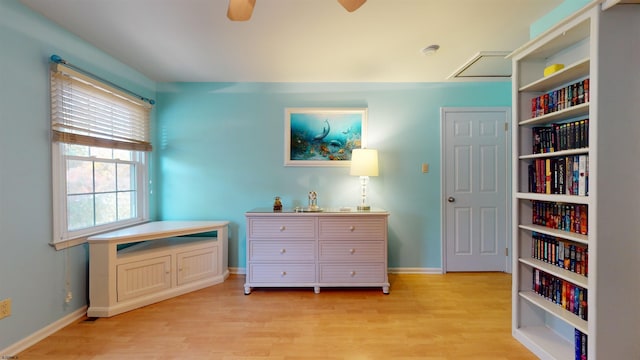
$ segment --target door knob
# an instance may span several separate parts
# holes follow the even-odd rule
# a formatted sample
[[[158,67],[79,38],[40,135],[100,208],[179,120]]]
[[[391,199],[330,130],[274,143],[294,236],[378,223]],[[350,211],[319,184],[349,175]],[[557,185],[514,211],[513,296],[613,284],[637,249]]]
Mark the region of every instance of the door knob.
[[[451,203],[455,202],[455,198],[453,197],[448,197],[447,201]]]

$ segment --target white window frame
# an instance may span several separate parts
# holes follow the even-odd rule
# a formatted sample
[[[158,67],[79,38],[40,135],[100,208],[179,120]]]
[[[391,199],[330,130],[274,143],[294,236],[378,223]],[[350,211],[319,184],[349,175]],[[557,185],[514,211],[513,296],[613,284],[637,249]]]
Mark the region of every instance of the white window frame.
[[[149,194],[148,190],[149,178],[149,168],[148,164],[149,154],[146,152],[138,152],[140,159],[136,161],[127,161],[121,163],[134,163],[136,167],[136,216],[130,219],[110,223],[86,228],[72,231],[68,231],[67,210],[67,196],[66,159],[63,148],[66,144],[53,142],[52,145],[52,169],[53,191],[53,241],[52,245],[58,250],[85,243],[89,236],[108,231],[116,230],[125,227],[146,222],[149,220]]]
[[[149,163],[151,147],[149,129],[149,120],[151,106],[154,102],[138,96],[132,96],[115,85],[87,75],[81,70],[66,63],[59,62],[52,65],[52,93],[52,175],[53,237],[51,245],[58,250],[85,243],[89,236],[149,221]],[[67,160],[73,160],[102,162],[131,165],[135,167],[135,215],[131,218],[69,231],[67,180]],[[135,154],[135,160],[103,159],[93,156],[65,155],[65,148],[67,144],[109,149],[129,150]]]

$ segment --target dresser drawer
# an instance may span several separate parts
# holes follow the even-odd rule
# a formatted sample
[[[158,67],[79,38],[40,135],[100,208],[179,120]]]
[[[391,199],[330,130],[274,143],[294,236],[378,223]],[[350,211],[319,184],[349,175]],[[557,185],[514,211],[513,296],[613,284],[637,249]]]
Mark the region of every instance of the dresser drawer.
[[[341,241],[321,241],[319,247],[319,261],[379,261],[386,258],[386,243],[383,241],[357,241],[353,242]]]
[[[320,218],[318,224],[319,240],[385,240],[387,229],[386,217],[378,217],[374,218],[370,217],[350,216],[352,217],[332,217]]]
[[[316,227],[316,219],[309,217],[300,218],[292,217],[270,217],[266,218],[247,218],[247,236],[252,240],[256,240],[267,239],[271,240],[282,239],[315,239]]]
[[[386,271],[384,263],[355,264],[320,263],[320,283],[383,283],[386,279]]]
[[[308,264],[250,264],[249,273],[250,282],[253,283],[311,283],[315,282],[316,268],[315,262]]]
[[[284,262],[299,261],[315,261],[315,241],[270,241],[264,240],[266,241],[249,241],[249,261],[280,261]]]

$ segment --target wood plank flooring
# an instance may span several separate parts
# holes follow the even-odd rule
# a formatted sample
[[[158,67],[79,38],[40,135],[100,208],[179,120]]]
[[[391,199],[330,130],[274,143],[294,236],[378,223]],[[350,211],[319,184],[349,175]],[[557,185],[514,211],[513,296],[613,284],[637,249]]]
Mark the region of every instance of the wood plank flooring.
[[[451,273],[444,275],[390,274],[391,292],[385,296],[380,288],[362,289],[323,289],[316,295],[311,288],[289,289],[255,289],[249,296],[243,293],[244,275],[232,275],[224,283],[109,318],[84,319],[61,330],[19,354],[19,360],[38,359],[221,359],[339,360],[400,359],[537,359],[512,337],[510,327],[511,305],[511,275],[502,273]]]

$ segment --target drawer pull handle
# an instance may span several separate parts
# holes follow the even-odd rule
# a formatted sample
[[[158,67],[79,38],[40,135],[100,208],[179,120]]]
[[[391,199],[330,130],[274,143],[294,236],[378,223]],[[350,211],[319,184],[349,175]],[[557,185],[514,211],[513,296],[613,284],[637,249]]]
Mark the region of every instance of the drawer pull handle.
[[[286,274],[286,271],[282,271],[281,274],[282,277],[286,276],[287,272]]]
[[[350,254],[354,254],[355,253],[355,249],[353,248],[352,247],[349,251]]]
[[[285,250],[284,248],[280,250],[281,255],[282,254],[286,253],[286,248]]]
[[[349,230],[352,232],[355,231],[355,226],[350,226]]]
[[[351,277],[353,277],[357,274],[356,273],[355,271],[351,271],[350,274]]]
[[[280,228],[280,231],[285,231],[286,229],[286,228],[283,224]]]

